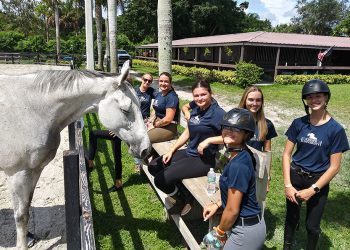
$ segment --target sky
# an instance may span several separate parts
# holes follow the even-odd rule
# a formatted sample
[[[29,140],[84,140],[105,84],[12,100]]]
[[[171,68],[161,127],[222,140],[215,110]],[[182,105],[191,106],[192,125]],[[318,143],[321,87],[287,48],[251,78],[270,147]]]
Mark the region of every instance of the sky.
[[[270,20],[273,26],[281,24],[289,23],[292,17],[296,16],[296,8],[297,0],[237,0],[238,4],[239,4],[245,1],[249,2],[249,8],[247,9],[247,13],[257,13],[262,20],[266,19]]]

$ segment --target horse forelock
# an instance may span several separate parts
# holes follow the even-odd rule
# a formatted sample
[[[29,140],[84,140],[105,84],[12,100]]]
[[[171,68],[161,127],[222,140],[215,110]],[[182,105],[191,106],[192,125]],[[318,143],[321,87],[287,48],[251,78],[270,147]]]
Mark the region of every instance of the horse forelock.
[[[34,80],[35,84],[39,88],[41,92],[51,93],[61,89],[66,90],[71,90],[75,87],[80,87],[78,86],[83,85],[86,79],[95,79],[108,77],[114,75],[108,73],[93,71],[83,70],[85,71],[77,70],[49,70],[45,71],[39,71]],[[97,80],[96,83],[97,85]]]

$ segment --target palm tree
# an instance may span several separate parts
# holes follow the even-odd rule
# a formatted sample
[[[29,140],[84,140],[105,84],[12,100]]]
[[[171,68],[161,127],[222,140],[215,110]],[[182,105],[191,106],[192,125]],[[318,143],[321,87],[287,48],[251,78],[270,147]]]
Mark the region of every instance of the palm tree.
[[[109,35],[110,53],[110,72],[115,73],[117,72],[118,63],[117,54],[117,45],[116,34],[117,30],[116,15],[117,14],[116,10],[117,4],[116,5],[116,0],[107,0],[108,12]]]
[[[97,48],[98,59],[98,63],[97,67],[101,70],[103,70],[103,56],[102,39],[103,41],[102,34],[102,5],[101,0],[95,0],[95,16],[96,30]]]
[[[171,73],[172,45],[172,36],[173,32],[172,17],[171,0],[158,0],[158,15],[157,13],[158,21],[158,52],[159,70],[159,74],[165,71]]]
[[[59,5],[57,0],[52,0],[52,3],[54,7],[55,15],[55,19],[56,35],[56,54],[59,55],[60,53],[60,35],[59,12]]]
[[[93,41],[93,35],[92,8],[92,0],[85,0],[85,20],[86,40],[86,68],[90,70],[94,70],[94,60]]]

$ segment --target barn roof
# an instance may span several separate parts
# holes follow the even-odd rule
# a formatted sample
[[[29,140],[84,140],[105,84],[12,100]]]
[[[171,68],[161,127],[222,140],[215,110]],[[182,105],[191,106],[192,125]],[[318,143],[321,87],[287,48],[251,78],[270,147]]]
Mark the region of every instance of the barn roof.
[[[218,46],[239,45],[243,44],[250,45],[268,46],[277,47],[294,47],[317,48],[325,48],[333,46],[338,49],[350,49],[350,37],[344,37],[324,36],[303,34],[285,33],[279,33],[259,31],[254,32],[231,34],[189,38],[177,40],[173,40],[173,47],[193,47]],[[138,46],[138,48],[157,48],[158,44],[156,43]]]

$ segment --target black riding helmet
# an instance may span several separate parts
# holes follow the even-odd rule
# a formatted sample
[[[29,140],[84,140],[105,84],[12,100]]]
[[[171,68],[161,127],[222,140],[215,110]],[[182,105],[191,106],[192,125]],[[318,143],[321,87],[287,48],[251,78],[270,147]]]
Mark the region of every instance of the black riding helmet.
[[[255,129],[255,121],[253,116],[250,111],[240,108],[234,108],[226,113],[224,116],[221,124],[222,128],[229,127],[237,128],[249,132],[249,137],[246,139],[248,140],[254,135]]]
[[[312,79],[305,83],[302,90],[302,101],[304,105],[306,113],[309,114],[308,106],[305,104],[304,99],[306,99],[307,95],[318,93],[324,93],[328,95],[328,97],[327,104],[331,96],[331,94],[330,90],[328,86],[324,81],[317,79]]]

